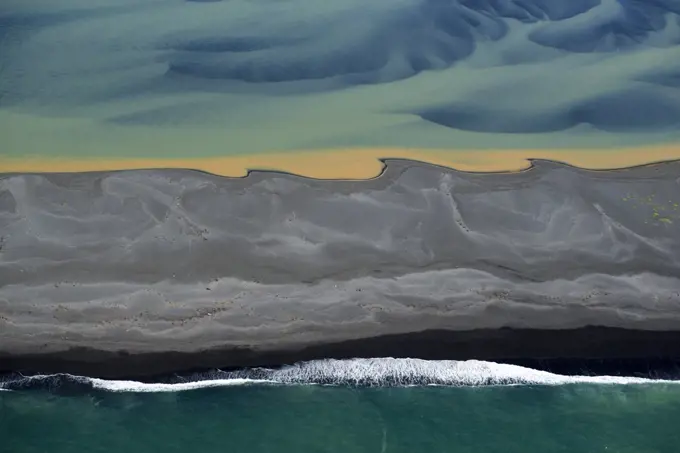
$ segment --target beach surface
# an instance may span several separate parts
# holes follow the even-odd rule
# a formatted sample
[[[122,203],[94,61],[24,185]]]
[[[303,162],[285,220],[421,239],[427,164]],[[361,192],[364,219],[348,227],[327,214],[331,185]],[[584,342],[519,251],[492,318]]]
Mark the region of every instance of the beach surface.
[[[359,181],[327,181],[274,172],[252,172],[243,178],[228,178],[195,171],[171,169],[80,173],[4,174],[0,184],[0,370],[85,372],[103,376],[145,375],[202,367],[235,367],[319,358],[388,355],[454,359],[589,358],[680,357],[680,162],[609,171],[589,171],[547,161],[537,161],[526,171],[494,174],[469,173],[407,160],[387,160],[384,172],[374,179]]]

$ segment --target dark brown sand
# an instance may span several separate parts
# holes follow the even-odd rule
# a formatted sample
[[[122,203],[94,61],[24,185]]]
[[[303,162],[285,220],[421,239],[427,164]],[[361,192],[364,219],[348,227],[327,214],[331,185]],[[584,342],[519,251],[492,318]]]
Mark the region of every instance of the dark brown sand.
[[[680,357],[680,162],[613,171],[588,171],[541,160],[531,170],[506,174],[473,174],[407,161],[389,160],[382,176],[369,181],[318,181],[274,172],[255,172],[239,180],[185,170],[152,170],[67,174],[6,174],[0,178],[0,371],[63,371],[100,376],[138,376],[198,367],[268,364],[316,358],[389,355],[434,358],[498,360],[549,357],[605,357],[609,358]]]

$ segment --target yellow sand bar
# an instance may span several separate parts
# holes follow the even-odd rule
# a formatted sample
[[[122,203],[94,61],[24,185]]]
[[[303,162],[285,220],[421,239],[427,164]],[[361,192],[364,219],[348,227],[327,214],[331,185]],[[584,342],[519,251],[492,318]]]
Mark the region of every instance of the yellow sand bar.
[[[680,144],[630,148],[606,149],[541,149],[519,150],[442,150],[391,148],[358,148],[242,155],[219,157],[164,159],[56,158],[30,158],[0,157],[0,172],[76,172],[132,169],[179,168],[199,170],[223,176],[238,177],[246,176],[248,170],[276,170],[319,179],[370,179],[380,174],[384,165],[378,159],[387,158],[401,158],[424,162],[471,172],[507,172],[520,171],[530,167],[529,159],[544,159],[562,162],[585,169],[600,170],[625,168],[665,161],[680,160]]]

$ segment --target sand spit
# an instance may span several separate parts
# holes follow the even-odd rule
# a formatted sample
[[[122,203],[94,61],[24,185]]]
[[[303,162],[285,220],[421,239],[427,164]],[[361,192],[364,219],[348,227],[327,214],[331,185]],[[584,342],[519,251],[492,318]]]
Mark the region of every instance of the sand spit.
[[[83,172],[144,169],[191,169],[228,177],[243,177],[251,170],[267,170],[284,172],[316,179],[360,180],[375,178],[383,171],[385,159],[406,159],[468,172],[513,172],[525,170],[531,166],[531,160],[539,159],[559,162],[584,169],[597,170],[621,169],[654,163],[680,160],[680,144],[666,144],[643,147],[576,149],[496,149],[441,150],[433,149],[374,148],[329,149],[314,151],[267,153],[257,153],[224,157],[115,159],[98,157],[58,158],[44,156],[24,158],[0,157],[0,169],[7,173],[26,173]]]
[[[575,357],[642,358],[656,356],[680,358],[680,161],[621,170],[595,172],[540,160],[528,171],[498,174],[468,173],[411,161],[387,159],[385,171],[377,178],[361,181],[322,181],[274,172],[251,172],[246,178],[226,178],[196,171],[174,169],[42,174],[6,174],[0,177],[0,370],[57,371],[104,375],[165,372],[189,367],[238,366],[319,358],[405,354],[436,359]]]

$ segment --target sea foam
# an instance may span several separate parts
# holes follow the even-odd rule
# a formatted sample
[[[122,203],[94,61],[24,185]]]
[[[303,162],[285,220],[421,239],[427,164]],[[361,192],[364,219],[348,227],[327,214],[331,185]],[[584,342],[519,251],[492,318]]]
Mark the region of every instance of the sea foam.
[[[257,368],[229,371],[217,370],[181,378],[176,378],[174,382],[146,383],[134,381],[112,380],[76,376],[65,374],[11,377],[0,384],[0,389],[11,390],[42,388],[50,390],[79,389],[93,389],[114,392],[174,392],[214,387],[249,385],[328,385],[385,387],[404,386],[489,386],[534,385],[599,384],[627,385],[632,384],[672,383],[680,384],[680,380],[671,380],[618,376],[572,376],[556,374],[515,365],[473,360],[465,361],[431,361],[415,359],[375,358],[376,359],[323,360],[304,362],[275,369]]]

